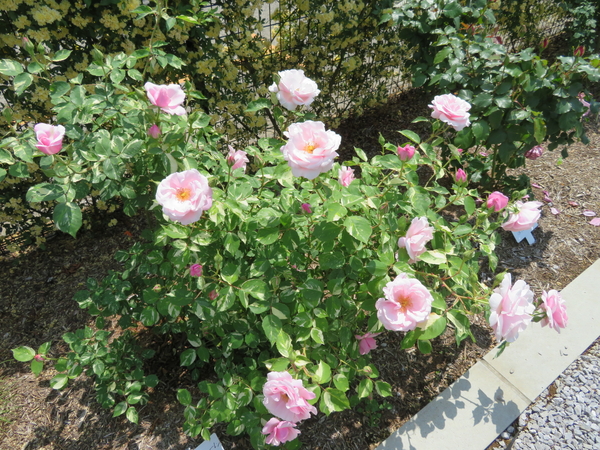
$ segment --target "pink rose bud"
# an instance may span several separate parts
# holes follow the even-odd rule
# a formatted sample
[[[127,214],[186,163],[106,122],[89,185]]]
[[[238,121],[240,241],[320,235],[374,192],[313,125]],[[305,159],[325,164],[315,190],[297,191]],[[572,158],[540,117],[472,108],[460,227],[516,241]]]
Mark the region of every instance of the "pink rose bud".
[[[465,151],[461,148],[458,148],[457,151],[457,153],[461,154]]]
[[[228,145],[229,151],[227,158],[227,161],[230,166],[232,166],[232,170],[237,170],[235,169],[242,168],[245,172],[246,165],[249,161],[247,157],[247,153],[241,150],[236,151],[231,145]]]
[[[565,301],[557,290],[551,290],[548,292],[542,290],[542,301],[540,308],[546,313],[546,317],[540,321],[542,326],[548,326],[560,333],[560,329],[567,327],[568,317],[566,311]]]
[[[528,202],[516,201],[513,210],[509,214],[508,220],[502,225],[502,228],[507,231],[523,231],[531,229],[537,222],[542,214],[539,208],[544,205],[538,201],[530,201]]]
[[[45,361],[45,359],[44,355],[38,354],[37,353],[34,357],[35,360],[39,362],[41,362]]]
[[[208,295],[209,299],[211,300],[215,300],[218,296],[218,294],[216,290],[212,290]]]
[[[397,153],[401,161],[407,161],[411,159],[414,156],[415,152],[415,147],[408,145],[404,147],[397,146]]]
[[[265,440],[266,444],[277,446],[281,444],[295,439],[301,432],[295,428],[296,423],[288,421],[281,421],[276,418],[271,418],[262,429],[262,434],[267,436]]]
[[[340,184],[344,187],[346,187],[350,185],[355,178],[354,176],[354,172],[352,168],[344,166],[345,167],[340,168],[338,174],[338,179]]]
[[[578,57],[582,57],[585,53],[585,46],[579,45],[574,51],[574,56]]]
[[[144,85],[148,98],[153,105],[157,106],[166,113],[173,115],[185,115],[186,113],[185,109],[181,106],[185,100],[185,94],[181,87],[177,84],[162,85],[158,85],[148,82]]]
[[[538,145],[539,146],[535,146],[529,150],[524,154],[527,159],[534,160],[542,156],[543,152],[543,147]]]
[[[198,264],[194,264],[189,267],[189,272],[192,277],[201,277],[202,275],[202,265]]]
[[[176,172],[168,176],[160,182],[157,189],[156,198],[157,202],[163,207],[163,213],[172,220],[187,225],[199,220],[203,211],[210,209],[212,205],[212,191],[208,184],[208,180],[195,169],[191,169],[181,172]]]
[[[470,115],[468,112],[472,106],[468,102],[458,97],[451,94],[445,94],[443,95],[435,96],[432,104],[428,105],[432,110],[431,117],[438,119],[450,125],[457,131],[459,131],[470,125],[469,119]]]
[[[263,387],[263,392],[264,396],[263,403],[267,410],[272,414],[280,419],[294,423],[310,418],[311,414],[317,415],[317,409],[313,406],[309,404],[307,400],[313,400],[316,396],[314,393],[304,388],[302,380],[295,379],[287,372],[270,372],[267,376],[267,381]]]
[[[65,134],[65,128],[61,125],[54,126],[49,124],[39,123],[34,126],[34,130],[36,134],[37,142],[36,147],[43,153],[47,155],[52,155],[57,153],[62,149],[63,143],[63,138]]]
[[[549,44],[549,40],[548,38],[544,38],[542,42],[541,43],[541,47],[544,49],[548,48]]]
[[[590,107],[590,103],[585,100],[585,94],[582,92],[578,94],[578,96],[580,103],[588,110],[581,116],[584,117],[585,117],[589,115],[591,111]]]
[[[148,135],[155,139],[156,139],[160,136],[161,132],[160,128],[158,125],[154,124],[149,128],[148,132]]]
[[[522,280],[518,280],[513,286],[511,274],[507,273],[504,277],[499,287],[495,288],[489,300],[491,313],[489,318],[489,322],[496,335],[496,339],[499,341],[505,340],[510,343],[515,341],[518,337],[520,332],[524,330],[532,320],[532,315],[535,308],[533,304],[534,294],[530,289],[529,285]]]
[[[311,214],[312,212],[310,205],[307,203],[303,203],[301,206],[301,207],[306,213]]]
[[[464,170],[463,169],[459,169],[456,171],[455,178],[457,183],[465,183],[467,180],[467,176]]]
[[[367,333],[363,335],[355,335],[355,337],[359,342],[359,354],[363,355],[367,354],[374,349],[378,347],[374,338],[382,333]]]
[[[295,110],[297,106],[307,106],[311,104],[315,98],[320,92],[316,83],[312,80],[306,77],[303,70],[292,69],[284,71],[278,73],[280,79],[278,84],[275,83],[269,87],[269,91],[274,92],[282,106],[291,111]]]
[[[488,198],[486,204],[488,208],[493,208],[495,212],[498,212],[506,207],[509,201],[508,197],[500,192],[496,191],[491,193]]]

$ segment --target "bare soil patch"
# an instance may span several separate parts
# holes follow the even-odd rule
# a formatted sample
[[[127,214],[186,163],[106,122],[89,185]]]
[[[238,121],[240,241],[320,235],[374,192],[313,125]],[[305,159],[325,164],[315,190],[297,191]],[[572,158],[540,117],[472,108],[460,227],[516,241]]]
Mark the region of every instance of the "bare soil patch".
[[[102,278],[110,270],[120,269],[112,257],[116,250],[129,248],[142,230],[142,222],[120,216],[118,226],[81,233],[77,240],[61,234],[48,241],[47,250],[36,249],[0,258],[0,363],[0,413],[0,450],[137,450],[158,449],[181,450],[196,447],[202,440],[188,438],[181,430],[183,408],[176,402],[176,389],[195,385],[178,365],[178,360],[162,353],[160,381],[149,403],[140,410],[140,425],[132,425],[122,417],[114,419],[95,402],[95,392],[90,379],[82,377],[62,392],[53,391],[48,384],[54,373],[48,369],[39,377],[33,376],[25,364],[13,362],[10,349],[23,345],[35,346],[53,340],[53,353],[57,355],[67,349],[59,337],[93,322],[86,312],[79,309],[72,299],[88,277]],[[538,295],[542,289],[562,289],[600,256],[600,228],[588,224],[591,218],[582,214],[587,210],[600,214],[600,187],[597,182],[600,165],[600,137],[598,123],[588,123],[590,145],[577,144],[569,148],[569,157],[561,161],[559,151],[547,152],[536,161],[529,161],[524,171],[540,188],[533,188],[534,198],[546,204],[538,229],[533,232],[538,243],[530,247],[525,240],[517,244],[509,233],[502,232],[503,243],[498,250],[500,270],[510,270],[514,278],[526,280]],[[371,449],[386,438],[482,357],[495,343],[483,318],[477,318],[473,328],[478,343],[464,342],[456,348],[453,335],[447,333],[434,341],[432,355],[423,355],[413,350],[400,350],[401,334],[388,332],[378,338],[379,347],[373,351],[374,363],[383,379],[392,385],[393,397],[362,403],[354,409],[326,417],[322,414],[302,424],[300,438],[307,450]],[[369,154],[379,153],[379,132],[392,143],[406,141],[397,131],[408,128],[423,133],[423,124],[410,124],[416,116],[428,114],[424,95],[416,90],[393,99],[390,103],[359,118],[346,121],[338,130],[343,138],[342,158],[352,157],[354,147],[360,147]],[[220,427],[217,432],[226,449],[251,449],[247,439],[230,439]],[[560,211],[558,215],[550,213],[550,206]],[[493,274],[482,273],[484,279]]]

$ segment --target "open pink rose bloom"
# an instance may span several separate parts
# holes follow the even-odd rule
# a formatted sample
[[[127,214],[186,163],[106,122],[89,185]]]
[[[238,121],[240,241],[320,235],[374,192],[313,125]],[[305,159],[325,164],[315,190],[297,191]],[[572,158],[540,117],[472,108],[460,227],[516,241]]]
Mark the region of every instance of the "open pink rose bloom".
[[[338,175],[338,179],[340,184],[345,187],[349,186],[355,179],[354,175],[354,171],[353,169],[349,167],[343,166],[343,167],[339,169]]]
[[[490,324],[495,333],[496,339],[499,341],[505,340],[510,343],[515,341],[519,335],[529,324],[532,320],[532,315],[536,306],[533,305],[534,295],[525,281],[519,279],[513,286],[511,274],[507,273],[504,278],[499,287],[495,289],[489,300],[489,303],[491,311],[489,319]]]
[[[367,333],[363,335],[355,335],[355,337],[359,342],[359,353],[362,355],[368,354],[372,350],[377,349],[377,344],[374,338],[382,333]]]
[[[389,282],[383,290],[385,297],[378,299],[376,303],[377,315],[378,318],[386,329],[396,331],[410,331],[415,329],[418,323],[428,319],[433,301],[433,298],[428,290],[419,280],[410,278],[404,273],[400,273],[393,281]]]
[[[295,423],[309,418],[311,414],[317,414],[317,409],[306,401],[314,399],[317,396],[303,387],[302,380],[293,379],[291,375],[287,372],[270,372],[267,376],[267,381],[263,387],[264,398],[263,403],[269,412],[283,420]]]
[[[509,200],[507,196],[498,191],[495,191],[490,194],[487,200],[486,204],[488,208],[493,208],[496,213],[503,209],[507,206]]]
[[[341,136],[330,130],[325,130],[325,126],[322,122],[308,121],[292,124],[284,134],[288,139],[287,143],[281,148],[284,158],[288,163],[292,170],[293,175],[297,177],[303,177],[311,180],[317,177],[321,173],[331,170],[333,163],[335,157],[339,156],[336,151],[341,143]]]
[[[291,111],[295,110],[297,106],[307,106],[312,103],[314,99],[320,92],[316,83],[312,80],[306,77],[303,70],[290,69],[290,70],[282,71],[278,73],[280,80],[278,84],[274,83],[269,87],[269,91],[275,93],[279,102],[287,109]]]
[[[546,312],[546,317],[540,321],[542,326],[548,326],[553,329],[556,329],[560,334],[560,329],[567,326],[568,319],[565,302],[558,291],[554,290],[550,290],[549,292],[543,291],[542,294],[542,303],[540,306],[542,310]]]
[[[535,225],[541,216],[541,212],[539,208],[544,205],[538,201],[533,201],[527,202],[517,201],[515,204],[515,210],[510,212],[508,219],[502,226],[503,229],[507,231],[511,231],[515,232],[529,230]]]
[[[431,240],[433,239],[433,234],[434,228],[430,227],[426,217],[422,217],[413,219],[409,228],[406,233],[406,235],[398,240],[398,246],[406,249],[410,258],[408,263],[414,263],[418,260],[420,255],[426,251],[425,245]]]
[[[249,161],[247,157],[247,153],[245,151],[239,150],[236,151],[232,146],[228,146],[229,150],[227,157],[228,164],[232,166],[231,170],[235,170],[240,168],[245,172],[246,165]]]
[[[176,84],[162,85],[158,85],[148,82],[143,86],[146,90],[148,98],[153,105],[157,106],[166,113],[173,115],[185,115],[186,113],[185,109],[181,106],[185,100],[185,94],[180,85]]]
[[[52,155],[57,153],[61,150],[63,145],[62,141],[65,134],[65,128],[61,125],[56,126],[43,123],[39,123],[34,126],[34,130],[36,134],[37,142],[36,147],[43,153],[47,155]]]
[[[212,205],[212,191],[209,186],[206,178],[195,169],[192,169],[181,172],[177,172],[170,175],[160,182],[157,190],[156,197],[157,202],[163,207],[163,213],[168,216],[171,220],[187,225],[199,220],[203,211],[208,210]]]
[[[432,104],[428,105],[433,110],[430,116],[451,125],[457,132],[470,125],[469,119],[470,115],[468,112],[472,106],[467,102],[458,97],[451,94],[445,94],[443,95],[435,96]]]
[[[265,425],[262,430],[262,434],[267,435],[265,442],[270,445],[277,446],[281,444],[295,439],[301,432],[295,428],[296,424],[288,421],[281,421],[276,418],[271,418]]]

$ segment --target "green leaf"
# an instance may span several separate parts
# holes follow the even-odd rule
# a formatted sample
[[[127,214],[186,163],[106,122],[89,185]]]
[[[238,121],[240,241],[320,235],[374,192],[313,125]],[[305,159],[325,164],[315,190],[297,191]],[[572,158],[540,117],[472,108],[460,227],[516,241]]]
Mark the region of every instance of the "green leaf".
[[[419,260],[429,264],[436,265],[445,264],[447,261],[446,254],[441,252],[437,250],[431,250],[427,251],[419,256]]]
[[[265,300],[270,297],[270,291],[268,285],[264,281],[256,279],[251,279],[243,283],[240,287],[244,292],[259,300]]]
[[[540,144],[545,140],[547,130],[546,125],[543,119],[539,117],[538,117],[534,119],[534,137],[539,145]]]
[[[144,326],[149,327],[154,325],[160,320],[160,316],[157,310],[152,306],[146,306],[142,312],[140,317],[141,321]]]
[[[47,355],[49,348],[50,350],[51,342],[46,342],[39,347],[37,353],[43,355]]]
[[[186,389],[179,389],[177,392],[177,398],[180,403],[185,406],[187,406],[191,405],[192,401],[192,397],[190,392]]]
[[[7,76],[16,76],[23,73],[23,66],[19,63],[12,60],[4,59],[0,61],[0,73]]]
[[[434,64],[438,64],[446,59],[448,56],[452,51],[452,47],[446,47],[437,53],[434,59]]]
[[[314,374],[313,379],[316,383],[321,384],[329,382],[331,378],[331,369],[329,365],[324,361],[320,361]]]
[[[291,357],[293,352],[293,348],[290,336],[284,331],[280,330],[277,337],[276,341],[276,345],[279,352],[283,357],[287,358]]]
[[[32,84],[33,80],[33,75],[24,72],[16,76],[13,81],[13,85],[15,89],[16,94],[19,96]]]
[[[272,104],[270,100],[268,99],[259,99],[249,103],[247,108],[246,108],[245,112],[252,112],[260,110],[265,109],[271,108]]]
[[[13,355],[14,358],[18,361],[22,362],[26,362],[30,361],[34,358],[36,354],[33,348],[27,346],[23,346],[15,349],[12,349]]]
[[[92,366],[93,373],[99,376],[102,375],[105,369],[105,367],[104,363],[100,360],[95,360]]]
[[[194,362],[196,359],[197,354],[195,349],[191,348],[192,349],[187,349],[182,352],[180,356],[180,365],[183,366],[191,366]]]
[[[430,341],[426,340],[418,340],[417,342],[417,346],[421,353],[426,354],[430,354],[432,351],[432,347]]]
[[[403,130],[399,132],[413,142],[417,144],[420,144],[421,141],[419,135],[416,133],[412,131],[408,130]]]
[[[15,161],[11,154],[7,151],[1,148],[0,149],[0,163],[11,164],[13,164]]]
[[[319,344],[324,345],[325,342],[324,339],[323,331],[317,328],[312,328],[310,332],[311,337],[315,342]]]
[[[440,317],[434,322],[427,327],[418,338],[420,340],[425,340],[432,339],[441,335],[445,331],[446,327],[446,317]]]
[[[464,207],[466,212],[469,216],[472,215],[476,208],[476,204],[474,199],[473,198],[469,196],[464,198]]]
[[[37,185],[30,187],[26,195],[27,201],[34,203],[45,201],[55,200],[64,194],[63,187],[59,185],[48,183],[42,183]]]
[[[112,417],[117,417],[125,413],[128,407],[127,403],[126,401],[122,401],[115,406],[114,411]]]
[[[66,94],[70,89],[70,87],[69,83],[62,81],[58,81],[53,83],[50,87],[50,93],[51,97],[60,97]]]
[[[71,235],[71,236],[75,237],[82,224],[82,214],[78,205],[72,202],[67,203],[60,203],[56,205],[53,215],[53,219],[58,229]]]
[[[26,178],[29,177],[29,172],[26,164],[22,162],[18,162],[13,165],[9,167],[9,174],[14,177],[22,178]]]
[[[323,393],[324,400],[333,411],[342,411],[350,408],[350,403],[344,392],[334,388],[327,388]]]
[[[282,329],[282,325],[281,320],[277,317],[273,315],[268,315],[263,319],[261,324],[267,338],[272,344],[276,343],[279,333]]]
[[[371,236],[372,230],[371,226],[369,221],[363,217],[359,216],[350,216],[345,219],[344,224],[348,233],[353,237],[358,240],[366,244],[368,243]]]
[[[137,409],[136,411],[135,407],[129,407],[127,410],[126,414],[126,418],[131,422],[137,424],[139,419]]]
[[[66,386],[68,382],[68,378],[67,374],[59,374],[50,380],[50,386],[54,389],[60,390],[61,389]]]
[[[339,373],[340,374],[336,374],[333,378],[333,381],[336,388],[343,392],[346,392],[349,388],[349,381],[347,377],[343,374]]]
[[[40,375],[43,370],[43,367],[44,363],[35,359],[31,361],[30,366],[31,369],[33,374],[37,376]]]
[[[70,55],[72,51],[66,49],[62,49],[55,53],[54,57],[51,60],[54,62],[62,61],[68,58]]]
[[[358,386],[357,391],[359,398],[364,398],[369,396],[372,392],[374,386],[372,381],[370,378],[366,378],[362,380],[361,380]]]
[[[392,395],[392,391],[391,386],[389,383],[382,381],[376,381],[375,384],[375,388],[378,394],[383,397],[388,397]]]

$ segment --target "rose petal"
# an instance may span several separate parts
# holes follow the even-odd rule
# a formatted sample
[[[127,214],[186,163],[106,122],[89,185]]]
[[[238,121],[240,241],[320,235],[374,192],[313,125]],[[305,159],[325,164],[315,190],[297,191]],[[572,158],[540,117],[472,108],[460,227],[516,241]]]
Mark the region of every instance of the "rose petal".
[[[575,207],[580,205],[578,203],[573,201],[569,201],[568,203],[569,205]]]
[[[552,214],[556,215],[560,214],[560,211],[557,209],[553,207],[550,210]]]
[[[584,210],[582,214],[587,217],[592,217],[596,215],[596,213],[590,210]]]
[[[588,223],[594,226],[600,226],[600,218],[595,218],[593,219]]]
[[[531,186],[535,188],[542,189],[542,188],[539,184],[535,183],[531,183]]]

